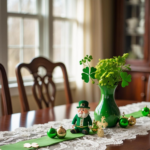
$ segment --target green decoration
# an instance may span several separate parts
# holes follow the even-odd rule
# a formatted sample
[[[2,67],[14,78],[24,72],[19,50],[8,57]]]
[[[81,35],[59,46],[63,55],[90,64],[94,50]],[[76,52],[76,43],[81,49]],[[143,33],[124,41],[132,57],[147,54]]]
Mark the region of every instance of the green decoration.
[[[127,118],[121,118],[119,121],[119,123],[120,127],[125,128],[127,127],[129,123]]]
[[[104,116],[107,123],[108,123],[108,127],[112,127],[116,126],[117,122],[118,122],[120,117],[120,113],[119,109],[116,104],[115,101],[114,96],[115,90],[117,86],[118,85],[112,86],[114,87],[104,86],[100,86],[99,84],[99,87],[101,91],[101,96],[100,101],[94,112],[94,117],[96,121],[101,121],[101,118]]]
[[[142,111],[143,116],[147,116],[149,113],[149,108],[147,106],[143,108]]]
[[[95,74],[96,68],[92,67],[91,66],[90,77],[93,79],[95,79]]]
[[[47,132],[48,137],[53,138],[57,135],[56,129],[55,129],[51,127]]]
[[[93,59],[91,55],[89,56],[87,55],[83,58],[85,59],[83,59],[79,62],[81,66],[82,64],[88,67],[83,68],[83,73],[81,74],[82,76],[82,80],[83,78],[84,82],[88,83],[89,81],[89,79],[91,79],[93,84],[96,83],[92,80],[96,78],[95,77],[96,68],[92,67],[90,67],[89,62]]]
[[[133,118],[138,118],[143,117],[142,110],[140,110],[129,114],[123,115],[128,118],[131,116],[135,117]]]
[[[80,100],[82,101],[79,101],[79,106],[76,107],[79,108],[86,108],[90,109],[89,105],[88,107],[88,102],[84,100]]]
[[[131,75],[129,74],[128,76],[127,72],[121,72],[120,74],[122,78],[122,84],[121,82],[122,87],[128,86],[128,82],[131,82]]]
[[[89,104],[86,100],[82,100],[80,101],[79,102],[79,106],[77,108],[79,109],[77,113],[74,117],[72,121],[72,126],[73,124],[75,128],[72,129],[71,132],[72,133],[74,134],[77,133],[89,134],[89,126],[92,126],[92,120],[89,114],[89,111],[87,111],[91,108],[87,105]],[[79,112],[80,110],[80,114],[84,112],[84,115],[86,115],[85,117],[81,116],[79,116]]]
[[[95,79],[95,74],[96,68],[92,67],[91,66],[90,73],[89,75],[89,67],[87,67],[83,69],[82,78],[87,84],[89,82],[89,78]]]
[[[87,67],[83,69],[82,78],[87,84],[89,81],[89,67]]]

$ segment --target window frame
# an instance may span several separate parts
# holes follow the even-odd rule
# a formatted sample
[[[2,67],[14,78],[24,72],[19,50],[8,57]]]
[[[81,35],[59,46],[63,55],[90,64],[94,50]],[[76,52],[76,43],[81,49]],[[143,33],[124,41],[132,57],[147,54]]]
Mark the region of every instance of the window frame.
[[[23,14],[12,12],[7,12],[7,0],[0,0],[0,33],[3,33],[1,34],[0,35],[0,63],[2,63],[5,68],[7,75],[8,73],[8,65],[7,67],[8,59],[8,44],[7,37],[8,39],[7,32],[7,21],[8,17],[14,16],[15,17],[34,18],[39,18],[39,36],[40,34],[39,43],[39,47],[40,51],[39,52],[40,56],[46,57],[47,58],[51,60],[53,60],[53,22],[56,20],[69,21],[78,23],[79,22],[75,19],[72,19],[70,18],[53,16],[53,0],[36,0],[38,1],[37,10],[38,14]],[[8,78],[10,90],[11,95],[14,96],[18,95],[17,83],[16,80],[10,81]],[[33,83],[32,81],[27,79],[25,83],[26,88],[28,88],[27,90],[27,94],[32,94],[29,92]],[[69,76],[70,86],[72,89],[76,89],[75,78]],[[63,80],[58,79],[58,81],[56,78],[56,87],[58,87],[58,90],[62,90],[63,88]],[[40,39],[41,37],[41,41]],[[59,84],[59,88],[58,86]]]

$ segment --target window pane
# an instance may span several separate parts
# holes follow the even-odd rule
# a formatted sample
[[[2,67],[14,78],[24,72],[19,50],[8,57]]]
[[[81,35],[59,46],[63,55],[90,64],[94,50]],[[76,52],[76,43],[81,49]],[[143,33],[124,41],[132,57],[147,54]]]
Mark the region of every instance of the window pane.
[[[24,62],[26,63],[30,63],[30,62],[35,56],[35,49],[24,49],[23,52]],[[23,76],[27,76],[25,77],[30,76],[31,76],[28,70],[26,69],[22,69],[22,71],[21,71]]]
[[[9,77],[14,78],[15,76],[15,69],[16,65],[20,62],[19,57],[20,52],[19,54],[20,50],[21,49],[8,49],[8,77],[11,78]]]
[[[37,30],[38,32],[37,27],[37,20],[33,19],[24,19],[24,45],[35,45],[36,43],[36,37],[38,37],[37,34]]]
[[[25,13],[29,13],[34,14],[36,13],[36,0],[22,0],[22,7],[21,12]]]
[[[54,0],[53,3],[53,15],[56,16],[62,17],[75,18],[76,14],[76,0]]]
[[[53,48],[53,60],[56,62],[64,62],[64,49],[62,48]]]
[[[54,0],[53,3],[53,14],[54,16],[58,16],[65,17],[65,0]]]
[[[13,17],[9,17],[8,20],[7,24],[8,22],[8,45],[20,45],[20,18]]]
[[[53,27],[54,29],[53,34],[54,32],[53,39],[53,43],[55,46],[58,45],[56,46],[60,45],[58,46],[63,45],[64,41],[63,43],[64,37],[63,35],[65,34],[64,31],[64,23],[60,21],[54,21]]]
[[[20,2],[19,0],[7,0],[7,11],[10,12],[19,12],[19,8],[20,4],[19,6]]]
[[[24,60],[25,63],[30,63],[30,62],[35,56],[35,49],[25,49],[23,50]]]
[[[67,21],[54,21],[53,28],[54,28],[53,35],[53,40],[54,38],[53,45],[53,61],[56,62],[60,61],[64,63],[66,66],[67,70],[69,70],[69,76],[73,75],[73,69],[74,63],[75,61],[73,56],[75,55],[74,50],[75,52],[75,48],[76,36],[75,38],[76,32],[76,23],[71,22]],[[58,74],[59,76],[59,73]]]
[[[62,46],[60,47],[64,46],[62,47],[66,46],[64,47],[70,47],[72,46],[72,42],[73,36],[72,38],[73,34],[73,28],[74,24],[73,26],[74,23],[67,21],[54,21],[53,28],[54,26],[53,36],[54,40],[53,43],[54,47],[58,48],[56,47],[60,46],[58,47]]]

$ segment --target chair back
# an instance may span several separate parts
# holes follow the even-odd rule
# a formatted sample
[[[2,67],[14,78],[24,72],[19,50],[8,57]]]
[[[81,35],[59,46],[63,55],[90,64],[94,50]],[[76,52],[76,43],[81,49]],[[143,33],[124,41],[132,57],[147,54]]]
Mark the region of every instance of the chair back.
[[[8,115],[12,114],[12,105],[11,100],[10,93],[8,85],[8,81],[5,69],[1,63],[0,66],[0,75],[1,89],[2,100],[3,108],[3,115]]]
[[[19,91],[20,98],[21,102],[22,110],[23,112],[28,111],[30,110],[28,102],[27,97],[25,90],[21,73],[21,69],[24,68],[28,69],[29,71],[32,75],[34,79],[34,83],[32,88],[32,92],[35,99],[39,108],[42,109],[42,101],[43,101],[46,107],[53,107],[56,93],[56,87],[52,79],[52,73],[55,67],[59,66],[61,68],[63,75],[65,88],[65,92],[67,104],[72,103],[71,91],[70,90],[69,84],[68,77],[65,65],[62,63],[53,63],[47,59],[43,57],[36,57],[38,58],[34,58],[29,64],[23,63],[18,64],[16,67],[16,73]],[[39,67],[44,67],[46,70],[46,75],[43,76],[43,77],[38,74],[38,71]],[[49,92],[49,88],[51,84],[52,90],[53,88],[52,93]],[[44,93],[43,90],[43,89],[45,89]]]

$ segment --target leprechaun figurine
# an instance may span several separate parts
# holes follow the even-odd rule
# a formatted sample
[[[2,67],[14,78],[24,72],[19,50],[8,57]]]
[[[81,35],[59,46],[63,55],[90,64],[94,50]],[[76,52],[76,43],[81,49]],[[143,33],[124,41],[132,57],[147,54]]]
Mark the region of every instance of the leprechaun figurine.
[[[93,127],[92,126],[92,121],[90,116],[89,115],[89,111],[90,107],[88,107],[88,102],[84,100],[80,100],[82,101],[79,101],[79,106],[76,108],[78,108],[77,112],[78,112],[75,116],[72,122],[72,128],[75,128],[69,131],[72,133],[79,133],[88,134],[89,132],[89,128]]]

